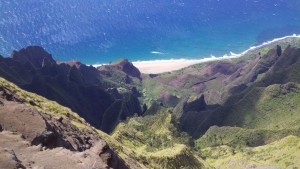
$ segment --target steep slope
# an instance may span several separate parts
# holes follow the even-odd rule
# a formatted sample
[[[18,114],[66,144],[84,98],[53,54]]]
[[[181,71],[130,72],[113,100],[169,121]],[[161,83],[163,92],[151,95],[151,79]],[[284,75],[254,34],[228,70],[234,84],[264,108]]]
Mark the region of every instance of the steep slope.
[[[271,85],[267,87],[255,87],[250,91],[246,93],[242,99],[232,105],[227,107],[222,110],[228,112],[228,114],[224,120],[222,124],[230,126],[238,126],[246,128],[255,128],[276,129],[295,128],[299,127],[300,117],[300,113],[299,106],[300,100],[299,89],[300,85],[295,83],[288,83],[281,85],[277,84]]]
[[[238,149],[233,148],[228,146],[223,146],[211,147],[199,150],[199,155],[215,168],[225,169],[226,168],[242,169],[249,168],[288,168],[295,169],[300,166],[299,156],[300,158],[300,138],[295,136],[288,136],[284,138],[267,145],[256,147],[249,147]]]
[[[281,57],[268,72],[267,72],[256,82],[242,92],[232,96],[229,98],[224,106],[219,108],[212,113],[216,114],[220,114],[220,119],[218,125],[225,126],[235,126],[247,129],[259,130],[257,132],[264,130],[270,130],[276,133],[276,131],[281,132],[285,130],[287,134],[291,134],[298,135],[299,123],[300,119],[298,106],[300,99],[299,90],[298,77],[297,66],[292,66],[300,63],[294,59],[300,57],[299,49],[288,47],[284,52]],[[213,135],[218,135],[223,132],[216,131],[215,133],[209,130],[206,134]],[[291,76],[273,77],[278,72],[286,74]],[[277,66],[283,63],[281,62],[289,62],[294,64],[290,66]],[[280,134],[282,139],[285,135]],[[272,84],[274,83],[284,83],[282,84]],[[292,130],[295,132],[290,132]],[[284,84],[285,82],[289,83]]]
[[[214,112],[216,114],[220,114],[224,118],[218,125],[229,126],[236,126],[248,128],[273,129],[298,128],[299,114],[298,106],[299,98],[299,80],[298,71],[300,62],[297,60],[300,55],[300,49],[288,47],[274,64],[267,72],[260,74],[260,78],[250,86],[241,92],[236,93],[230,97],[223,106]],[[290,64],[283,65],[283,64],[288,63]]]
[[[141,74],[139,70],[131,63],[126,59],[119,59],[118,61],[110,63],[109,65],[104,65],[97,68],[108,73],[110,72],[108,71],[117,70],[121,71],[130,76],[133,77],[140,79],[141,79]]]
[[[290,46],[288,46],[282,55],[283,55],[274,65],[270,71],[265,74],[258,85],[259,86],[266,86],[272,84],[282,84],[290,82],[295,82],[300,83],[299,68],[300,61],[299,59],[300,53],[300,49]]]
[[[196,146],[200,149],[211,147],[221,146],[225,145],[229,146],[233,148],[248,147],[253,147],[262,146],[273,142],[281,139],[290,135],[293,135],[299,137],[300,133],[299,128],[291,129],[250,129],[238,127],[221,126],[223,127],[212,126],[201,138],[196,141]]]
[[[136,94],[137,91],[133,92],[132,87],[128,84],[111,81],[107,81],[105,74],[93,67],[84,65],[77,61],[68,62],[64,63],[60,62],[56,63],[50,54],[46,52],[43,48],[35,46],[29,46],[29,47],[13,52],[10,58],[4,58],[0,59],[0,76],[16,84],[22,88],[29,91],[34,92],[47,98],[47,99],[56,101],[61,104],[70,108],[94,126],[101,129],[103,121],[107,122],[105,131],[109,132],[109,129],[113,127],[121,120],[117,118],[106,118],[105,112],[118,102],[124,98],[128,93],[132,93]],[[125,109],[126,112],[122,114],[122,119],[132,115],[136,113],[140,114],[140,112],[135,112],[137,109]],[[112,89],[121,88],[125,90],[120,95],[117,91],[114,95],[108,92]],[[128,76],[129,79],[137,79],[136,82],[140,82],[137,77]],[[139,101],[135,102],[134,101],[135,107],[139,107]]]
[[[94,129],[80,117],[69,109],[35,94],[22,90],[13,84],[1,78],[0,79],[0,124],[1,128],[0,145],[1,156],[0,165],[2,167],[14,168],[18,167],[25,168],[34,168],[42,166],[48,168],[82,168],[86,167],[105,168],[109,167],[116,168],[128,168],[123,160],[117,156],[115,152],[109,148],[106,142],[100,138],[96,130]]]
[[[252,87],[257,86],[265,87],[277,83],[271,80],[277,79],[278,84],[280,80],[286,83],[291,80],[284,80],[287,74],[293,81],[298,82],[298,73],[297,50],[289,45],[299,46],[300,38],[291,38],[280,42],[269,45],[247,53],[240,58],[201,64],[197,65],[178,71],[154,76],[152,75],[145,78],[143,82],[144,88],[144,94],[145,100],[159,100],[165,105],[170,105],[170,99],[164,99],[169,97],[162,97],[161,94],[178,98],[173,110],[177,113],[179,108],[186,104],[186,100],[191,100],[204,96],[207,105],[205,109],[201,108],[195,111],[182,111],[178,117],[182,129],[195,138],[198,138],[205,133],[210,126],[217,125],[227,125],[222,123],[227,115],[232,113],[226,107],[232,104],[239,102],[248,91],[252,90]],[[259,98],[254,98],[253,103]],[[154,94],[150,94],[153,90]]]
[[[160,74],[143,75],[143,80],[144,92],[147,99],[159,100],[167,105],[169,101],[167,96],[171,96],[181,98],[204,95],[206,99],[207,104],[211,105],[214,104],[223,104],[231,94],[246,88],[245,85],[250,85],[258,78],[260,78],[259,74],[267,71],[274,64],[281,54],[289,45],[292,47],[300,47],[300,38],[287,38],[287,39],[249,51],[239,58],[216,61],[194,65],[177,71]],[[279,44],[280,48],[276,49]],[[170,104],[175,108],[174,104]]]
[[[212,126],[196,143],[201,157],[205,158],[208,163],[217,168],[225,168],[231,166],[238,168],[264,167],[283,168],[297,168],[299,164],[298,158],[300,150],[298,149],[300,129],[299,123],[300,121],[299,115],[300,111],[298,108],[300,99],[299,89],[299,67],[300,49],[288,46],[284,51],[280,52],[280,56],[273,64],[269,66],[267,71],[259,73],[257,78],[254,83],[247,87],[245,89],[230,96],[224,104],[212,112],[210,118],[217,122],[213,123],[223,127]],[[268,60],[270,58],[263,58]]]
[[[119,141],[121,144],[130,149],[134,152],[135,159],[142,163],[146,166],[150,168],[169,168],[167,169],[176,168],[208,168],[208,166],[202,159],[195,155],[192,149],[193,143],[192,139],[185,133],[181,133],[175,121],[175,118],[171,111],[166,108],[162,107],[157,104],[155,104],[146,112],[146,116],[142,117],[134,117],[130,119],[124,123],[120,123],[116,128],[112,134],[112,137]]]
[[[101,127],[102,131],[109,133],[110,132],[115,128],[119,121],[125,121],[127,117],[131,117],[135,115],[142,115],[142,111],[140,105],[139,100],[131,94],[128,96],[127,96],[122,100],[115,101],[104,113],[103,118],[104,116]]]
[[[264,71],[260,68],[256,77],[252,84],[244,86],[242,90],[235,90],[227,99],[224,103],[210,112],[206,111],[209,115],[203,116],[208,121],[212,121],[211,125],[215,124],[222,127],[213,126],[209,128],[205,134],[196,141],[196,145],[200,156],[208,163],[214,167],[219,168],[296,168],[300,165],[298,160],[299,152],[299,144],[300,128],[299,124],[300,120],[299,99],[300,99],[299,88],[299,65],[300,49],[289,46],[287,46],[284,51],[280,51],[278,47],[268,52],[255,67],[267,66]],[[201,124],[199,128],[208,126]],[[273,57],[269,53],[276,53]]]
[[[145,87],[143,91],[146,103],[155,100],[161,101],[163,105],[173,107],[174,115],[177,119],[182,129],[195,138],[199,138],[196,142],[198,155],[213,167],[218,168],[297,168],[299,164],[298,156],[300,151],[298,148],[300,132],[299,114],[300,110],[298,109],[300,100],[299,87],[299,60],[300,56],[299,39],[290,39],[283,42],[270,45],[247,54],[243,57],[229,61],[221,61],[197,65],[179,71],[157,75],[144,76],[143,86]],[[171,97],[178,97],[176,106],[172,103]],[[292,48],[289,44],[296,46]]]

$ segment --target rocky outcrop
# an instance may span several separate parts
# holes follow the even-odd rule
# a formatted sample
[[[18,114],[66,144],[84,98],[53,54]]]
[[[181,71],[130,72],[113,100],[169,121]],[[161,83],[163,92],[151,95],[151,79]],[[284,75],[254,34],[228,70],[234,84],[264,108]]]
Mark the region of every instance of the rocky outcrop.
[[[134,85],[131,89],[131,92],[133,96],[137,97],[141,97],[142,95],[137,89]]]
[[[160,96],[159,102],[160,100],[162,104],[169,107],[174,107],[178,104],[180,100],[177,96],[173,95],[172,95],[166,90],[162,90],[160,93],[159,97]]]
[[[276,46],[278,47],[272,49],[265,55],[259,57],[259,60],[248,74],[246,77],[247,77],[247,79],[246,83],[253,82],[256,80],[259,74],[262,74],[268,71],[277,61],[281,55],[282,53],[281,48],[280,46]]]
[[[277,45],[276,49],[277,55],[277,56],[281,56],[282,54],[282,50],[281,46]]]
[[[103,85],[100,79],[99,72],[96,68],[92,66],[88,66],[84,64],[83,64],[79,61],[70,61],[68,62],[62,63],[70,66],[73,67],[73,66],[77,68],[80,73],[86,84],[90,84],[94,85],[103,86]]]
[[[0,133],[0,168],[22,168],[23,166],[27,168],[33,168],[41,166],[48,168],[62,168],[61,166],[68,168],[83,168],[89,166],[95,168],[128,168],[125,163],[87,123],[70,114],[62,115],[58,114],[65,111],[60,105],[54,104],[45,111],[39,110],[41,105],[52,104],[44,99],[40,99],[36,102],[32,100],[32,96],[30,96],[11,85],[5,82],[4,86],[0,86],[0,100],[2,104],[0,111],[0,124],[4,131]],[[10,91],[19,91],[18,95]],[[69,156],[72,158],[64,158],[64,156]],[[77,126],[87,126],[80,128]]]
[[[140,79],[141,77],[140,78],[141,74],[140,71],[130,62],[126,59],[122,59],[118,61],[114,64],[113,65],[115,68],[124,72],[129,75]]]
[[[56,148],[48,149],[39,145],[37,146],[30,146],[29,142],[23,139],[21,135],[13,133],[9,131],[5,131],[0,133],[0,168],[39,168],[61,169],[68,168],[80,169],[85,168],[95,168],[99,169],[116,168],[124,169],[128,168],[120,158],[109,148],[105,142],[101,141],[96,142],[91,148],[84,151],[83,152],[73,151],[63,148]]]
[[[295,82],[299,83],[300,81],[300,77],[298,73],[299,71],[300,59],[300,48],[294,48],[290,46],[288,46],[282,53],[270,71],[266,73],[266,74],[259,84],[261,86],[266,86],[272,84],[284,84],[290,82]]]
[[[116,62],[110,63],[112,64],[102,66],[99,68],[100,70],[112,68],[119,70],[130,76],[140,79],[141,79],[141,74],[139,70],[130,62],[126,59],[121,59]]]
[[[206,104],[205,100],[204,95],[201,95],[200,97],[192,101],[188,101],[183,108],[184,113],[185,112],[192,111],[201,111],[205,110],[207,105]]]
[[[104,118],[105,119],[102,123],[101,129],[106,132],[108,133],[112,132],[113,128],[121,121],[125,121],[127,117],[131,117],[135,115],[142,115],[142,111],[141,109],[139,100],[131,94],[122,100],[117,100],[105,111],[103,119]]]
[[[176,115],[177,118],[182,118],[186,112],[195,111],[202,111],[206,110],[207,105],[205,101],[204,95],[199,96],[201,97],[193,98],[188,98],[182,99],[182,101],[178,104],[177,105],[173,110]]]
[[[29,47],[22,49],[19,51],[14,51],[11,56],[12,59],[19,62],[24,63],[29,63],[36,68],[41,68],[47,66],[49,66],[56,63],[53,59],[51,55],[46,52],[42,47],[36,46],[29,46]]]
[[[173,110],[174,114],[179,122],[181,127],[183,131],[187,132],[190,135],[194,137],[199,137],[199,133],[204,134],[205,131],[209,128],[211,121],[210,119],[212,118],[210,112],[210,107],[206,103],[204,96],[205,95],[201,95],[201,96],[194,98],[186,98],[181,100]],[[198,130],[200,129],[201,131]]]

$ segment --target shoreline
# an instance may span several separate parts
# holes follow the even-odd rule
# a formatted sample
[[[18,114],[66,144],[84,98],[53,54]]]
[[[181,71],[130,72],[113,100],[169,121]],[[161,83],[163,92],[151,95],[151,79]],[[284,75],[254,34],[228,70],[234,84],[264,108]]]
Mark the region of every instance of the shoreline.
[[[268,41],[256,46],[253,46],[241,53],[237,54],[230,52],[230,54],[225,54],[224,56],[220,57],[213,56],[204,58],[202,59],[179,59],[159,60],[139,61],[133,61],[132,64],[139,69],[141,73],[148,74],[156,74],[174,71],[179,70],[186,67],[201,63],[204,63],[214,61],[230,59],[238,58],[243,56],[247,54],[248,53],[271,44],[274,43],[290,38],[300,38],[300,35],[293,34],[293,35],[283,37],[274,39],[270,41]],[[106,64],[99,64],[98,65],[94,65],[92,66],[97,67]]]

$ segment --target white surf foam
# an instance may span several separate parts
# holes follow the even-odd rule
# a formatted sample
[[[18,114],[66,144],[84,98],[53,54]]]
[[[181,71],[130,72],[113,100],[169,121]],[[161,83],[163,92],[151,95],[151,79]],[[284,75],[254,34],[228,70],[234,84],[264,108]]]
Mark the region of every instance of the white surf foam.
[[[208,62],[221,60],[228,59],[238,58],[246,55],[247,53],[263,47],[289,38],[300,38],[300,35],[293,34],[293,35],[283,37],[274,39],[270,41],[265,42],[257,46],[253,46],[241,53],[235,53],[231,52],[220,57],[217,57],[212,55],[209,57],[198,59],[187,59],[183,58],[179,59],[166,59],[156,60],[140,61],[140,60],[131,62],[138,68],[142,70],[144,65],[151,65],[155,67],[156,66],[160,64],[158,63],[175,63],[173,64],[180,63],[184,63],[187,65],[191,65],[195,64]],[[167,54],[165,53],[155,51],[153,51],[150,53],[157,54]],[[106,64],[95,64],[94,67],[97,67]],[[178,68],[182,68],[180,65]]]
[[[94,64],[89,66],[92,66],[97,68],[97,67],[106,65],[108,64]]]
[[[166,53],[156,51],[151,51],[152,54],[164,55],[168,53]]]
[[[222,57],[220,58],[232,58],[239,57],[243,56],[249,52],[253,51],[254,50],[261,48],[267,45],[269,45],[273,43],[274,43],[290,38],[300,38],[300,35],[294,34],[292,35],[283,37],[274,39],[270,41],[265,42],[260,45],[256,46],[253,46],[248,49],[245,51],[239,54],[236,54],[232,52],[230,52],[230,55],[226,55],[226,54]]]

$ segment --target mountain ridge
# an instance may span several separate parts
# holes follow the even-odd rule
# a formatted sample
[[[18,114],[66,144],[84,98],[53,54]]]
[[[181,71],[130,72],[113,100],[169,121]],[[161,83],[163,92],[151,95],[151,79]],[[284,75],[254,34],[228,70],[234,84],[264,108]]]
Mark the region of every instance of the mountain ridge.
[[[251,52],[240,58],[198,64],[174,72],[159,74],[141,74],[128,60],[124,59],[106,66],[96,68],[82,64],[78,61],[65,62],[53,61],[52,56],[39,47],[31,47],[13,52],[11,58],[0,58],[0,76],[8,80],[1,79],[0,122],[1,138],[8,140],[12,138],[22,147],[21,142],[26,141],[32,146],[41,146],[47,152],[55,154],[58,147],[63,148],[63,152],[67,153],[72,152],[72,157],[80,158],[75,154],[96,150],[100,152],[105,151],[104,155],[89,155],[83,163],[89,163],[96,158],[98,168],[106,166],[114,168],[220,168],[232,166],[239,168],[258,168],[265,167],[294,168],[300,165],[299,136],[299,119],[300,82],[299,77],[300,39],[290,38],[281,42],[277,42]],[[12,147],[10,150],[0,149],[7,156],[12,157],[14,166],[35,166],[17,152],[25,149],[19,149],[10,144],[5,145]],[[46,98],[24,91],[18,87],[40,94]],[[31,118],[39,123],[33,124],[31,120],[26,121],[33,114],[38,115]],[[45,165],[40,159],[33,157],[36,162]],[[49,100],[53,100],[69,108],[65,108]],[[109,157],[117,163],[109,163]],[[6,80],[14,82],[20,87],[14,85]],[[110,147],[105,146],[104,139]],[[17,121],[14,117],[22,118]],[[285,154],[279,156],[280,151]],[[37,125],[36,130],[31,128]],[[87,135],[92,136],[87,140]],[[88,111],[93,110],[94,114]]]
[[[53,59],[51,55],[46,52],[43,48],[35,46],[31,46],[18,51],[14,51],[10,58],[5,58],[1,59],[0,72],[1,76],[17,84],[23,89],[37,93],[51,100],[54,100],[65,106],[69,107],[85,118],[90,123],[96,127],[101,128],[101,124],[104,119],[102,119],[105,112],[113,103],[122,98],[115,98],[105,90],[111,87],[117,86],[109,82],[105,82],[102,80],[106,75],[100,73],[102,72],[91,66],[87,66],[78,62],[73,63],[71,62],[62,63],[60,62],[56,63]],[[130,108],[126,110],[125,117],[122,114],[122,119],[126,118],[127,115],[131,116],[135,113],[141,114],[138,112],[134,112]],[[118,122],[118,119],[111,119],[112,124]],[[136,77],[125,75],[129,80]],[[122,73],[123,70],[116,70],[116,73]],[[124,95],[124,97],[132,99],[136,96],[130,97]],[[131,91],[124,91],[127,93],[131,93]],[[132,67],[128,67],[129,71]],[[139,103],[135,105],[139,107]],[[110,132],[107,129],[106,132]]]

